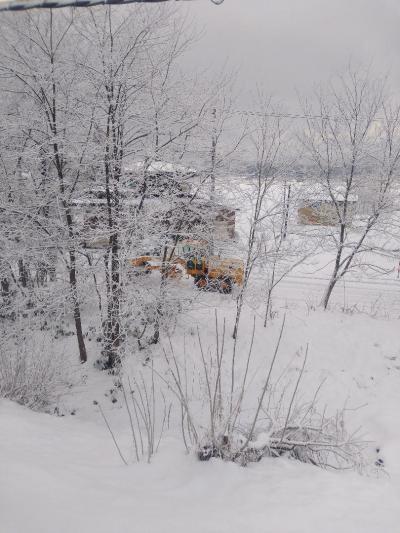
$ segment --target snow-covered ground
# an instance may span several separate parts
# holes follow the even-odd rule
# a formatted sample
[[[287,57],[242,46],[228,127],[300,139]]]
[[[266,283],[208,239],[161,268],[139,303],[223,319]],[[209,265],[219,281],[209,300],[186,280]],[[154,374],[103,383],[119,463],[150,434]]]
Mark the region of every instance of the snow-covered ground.
[[[112,377],[87,365],[85,383],[73,389],[72,394],[63,400],[64,417],[35,413],[3,399],[0,403],[0,532],[5,533],[131,533],[234,533],[244,531],[259,533],[398,533],[400,520],[400,461],[398,451],[400,439],[399,409],[400,401],[400,350],[397,319],[375,319],[366,315],[294,309],[287,310],[287,323],[280,351],[280,367],[290,364],[290,372],[298,372],[300,365],[299,349],[309,342],[310,354],[302,385],[302,395],[311,397],[317,385],[326,378],[320,401],[335,409],[346,403],[350,427],[362,426],[361,435],[371,442],[366,453],[372,465],[379,455],[386,467],[366,475],[350,472],[332,472],[284,458],[266,458],[245,468],[215,459],[202,463],[192,454],[186,454],[177,428],[172,425],[161,442],[159,451],[150,464],[129,462],[129,467],[122,464],[93,399],[102,399],[102,404],[124,454],[132,458],[127,415],[120,398],[114,403],[105,395],[112,385]],[[208,343],[212,337],[212,305],[218,305],[221,320],[224,315],[231,326],[233,303],[232,296],[205,295],[211,306],[197,309],[186,315],[184,327],[192,320],[198,321]],[[280,324],[279,317],[264,330],[259,323],[254,352],[261,366],[270,359]],[[246,310],[242,328],[247,331],[252,321],[252,311]],[[178,326],[174,336],[179,342],[183,329]]]
[[[398,533],[400,529],[400,416],[400,342],[398,333],[400,310],[400,281],[397,277],[397,257],[371,256],[366,262],[380,265],[375,275],[371,271],[352,273],[337,285],[326,313],[319,307],[331,270],[332,250],[319,250],[285,277],[272,295],[273,318],[263,327],[265,307],[265,281],[261,272],[256,271],[245,300],[237,353],[238,372],[244,367],[255,316],[253,396],[249,400],[257,403],[262,378],[268,369],[284,314],[286,323],[273,379],[283,375],[292,384],[299,374],[307,344],[309,354],[299,393],[300,401],[310,401],[321,384],[318,399],[319,409],[333,412],[345,408],[349,432],[355,430],[368,444],[365,451],[366,468],[362,475],[353,471],[329,471],[283,457],[277,459],[265,458],[246,467],[216,459],[200,463],[194,452],[187,454],[181,438],[179,411],[176,407],[151,464],[135,462],[128,417],[121,392],[116,389],[113,376],[95,369],[93,364],[100,352],[95,333],[87,337],[88,364],[76,369],[76,383],[58,405],[59,416],[36,413],[5,400],[0,400],[0,533],[240,533]],[[231,350],[236,296],[195,292],[192,280],[183,278],[173,287],[187,300],[172,336],[172,344],[181,346],[185,335],[195,345],[198,325],[206,352],[214,347],[214,314],[217,309],[219,325],[226,319],[226,351]],[[160,347],[153,347],[147,351],[133,354],[124,362],[127,376],[141,370],[144,357],[150,355],[156,368],[163,363]],[[94,400],[101,404],[128,464],[123,464]],[[62,337],[58,341],[67,361],[74,348],[75,339]],[[143,281],[143,289],[149,291],[158,278],[156,274]],[[243,209],[238,216],[239,229],[246,228],[246,213]],[[90,326],[90,311],[85,310],[85,327]],[[196,359],[196,350],[188,350],[191,359]],[[383,460],[384,468],[374,466],[378,459]],[[207,409],[200,401],[199,409]]]
[[[331,298],[330,307],[344,310],[348,312],[357,312],[380,316],[395,317],[400,317],[400,281],[393,275],[384,279],[359,279],[345,278],[339,282]],[[281,305],[286,304],[300,306],[318,306],[321,301],[323,292],[328,283],[328,278],[321,275],[303,274],[289,274],[278,286],[276,292],[276,298]]]

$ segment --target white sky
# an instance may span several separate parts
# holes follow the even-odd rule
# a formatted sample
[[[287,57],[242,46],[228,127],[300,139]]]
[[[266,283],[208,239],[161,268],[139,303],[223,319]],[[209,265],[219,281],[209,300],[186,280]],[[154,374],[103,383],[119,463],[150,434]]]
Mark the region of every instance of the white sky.
[[[373,70],[379,73],[391,72],[396,92],[400,87],[400,0],[227,0],[219,7],[206,0],[198,0],[193,2],[182,2],[199,27],[204,27],[205,34],[185,60],[186,64],[219,69],[226,61],[230,68],[238,70],[238,86],[242,93],[241,105],[250,105],[252,93],[257,83],[261,85],[266,92],[275,94],[278,98],[288,102],[289,106],[294,110],[297,100],[295,89],[308,93],[315,84],[326,81],[332,74],[343,69],[351,59],[353,63],[372,64]]]
[[[238,89],[241,94],[240,106],[250,107],[257,84],[287,104],[289,108],[295,111],[297,107],[296,88],[303,94],[309,94],[315,84],[326,81],[332,74],[343,69],[350,60],[355,64],[372,64],[373,70],[379,74],[391,73],[394,90],[400,92],[400,0],[225,0],[221,6],[213,5],[210,0],[196,0],[188,2],[177,2],[176,6],[190,14],[199,29],[203,29],[204,35],[184,60],[185,67],[203,68],[209,67],[219,72],[224,65],[238,72]]]

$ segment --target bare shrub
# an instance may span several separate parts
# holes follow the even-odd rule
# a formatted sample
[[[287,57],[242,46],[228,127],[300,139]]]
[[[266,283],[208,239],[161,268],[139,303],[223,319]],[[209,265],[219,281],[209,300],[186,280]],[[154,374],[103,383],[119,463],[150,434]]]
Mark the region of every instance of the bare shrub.
[[[171,412],[171,403],[167,403],[166,397],[159,385],[155,383],[155,374],[152,366],[148,366],[143,372],[138,372],[134,377],[120,378],[117,383],[117,388],[121,390],[123,398],[123,404],[129,419],[134,457],[137,462],[145,460],[150,463],[153,456],[158,450],[164,431],[168,424]],[[98,401],[93,401],[98,408],[113,441],[115,447],[123,463],[128,466],[129,462],[121,448],[101,405]]]
[[[54,345],[44,341],[39,345],[32,340],[28,343],[24,342],[17,346],[12,345],[12,343],[5,343],[0,345],[0,397],[6,398],[35,410],[50,410],[56,406],[59,399],[70,388],[72,372],[63,360],[62,356],[55,351]]]
[[[353,434],[347,432],[344,421],[345,409],[330,417],[318,409],[317,398],[322,382],[310,402],[299,400],[299,392],[308,354],[308,346],[305,352],[302,364],[293,383],[288,379],[289,367],[278,378],[273,376],[285,325],[284,318],[270,361],[263,370],[254,362],[253,347],[256,334],[255,320],[249,344],[247,354],[241,353],[240,358],[244,363],[239,372],[238,365],[238,338],[233,343],[233,355],[226,350],[225,322],[220,332],[217,315],[213,348],[206,348],[198,330],[198,350],[189,354],[185,347],[182,357],[178,357],[175,347],[170,343],[169,348],[163,351],[167,367],[166,377],[159,375],[169,386],[179,401],[181,412],[181,425],[182,437],[188,451],[194,447],[200,460],[208,460],[213,457],[234,461],[242,465],[259,460],[265,456],[275,457],[283,455],[325,468],[341,469],[352,468],[360,469],[363,465],[363,449],[365,444]]]

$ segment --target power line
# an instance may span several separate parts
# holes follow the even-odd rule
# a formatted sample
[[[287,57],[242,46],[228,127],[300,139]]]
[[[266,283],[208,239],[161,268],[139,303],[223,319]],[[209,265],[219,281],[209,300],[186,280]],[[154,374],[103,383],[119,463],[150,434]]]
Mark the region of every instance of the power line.
[[[160,3],[170,1],[194,1],[192,0],[45,0],[41,1],[29,0],[20,2],[12,0],[4,3],[0,3],[0,11],[24,11],[32,9],[48,9],[70,7],[90,7],[98,5],[119,5],[133,3]],[[221,5],[224,0],[209,0],[216,5]]]
[[[266,117],[269,118],[286,118],[290,119],[311,120],[327,120],[339,122],[342,122],[346,120],[344,117],[327,115],[320,115],[293,113],[265,113],[260,111],[240,110],[233,110],[232,113],[234,114],[246,116]],[[372,122],[383,121],[386,119],[383,117],[374,117],[367,119]],[[357,118],[363,118],[362,116]]]

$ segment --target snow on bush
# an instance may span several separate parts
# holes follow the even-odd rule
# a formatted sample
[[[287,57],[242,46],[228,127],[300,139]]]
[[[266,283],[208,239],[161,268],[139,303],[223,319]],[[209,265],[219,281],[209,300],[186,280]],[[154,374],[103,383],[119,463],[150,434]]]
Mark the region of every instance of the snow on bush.
[[[163,350],[167,369],[163,379],[178,399],[182,413],[181,428],[183,440],[188,450],[194,447],[200,460],[208,460],[215,457],[236,462],[244,466],[265,456],[275,457],[284,455],[300,461],[331,469],[363,469],[364,463],[363,450],[366,444],[358,438],[356,433],[349,433],[346,429],[343,409],[330,416],[318,408],[317,397],[322,384],[318,386],[310,401],[299,400],[300,384],[306,364],[308,347],[305,351],[302,367],[297,371],[295,380],[288,380],[288,369],[282,374],[274,370],[284,329],[284,320],[270,362],[263,369],[252,355],[256,332],[254,326],[247,353],[243,353],[243,345],[239,346],[237,337],[229,349],[225,333],[225,323],[221,334],[216,323],[215,339],[210,348],[205,346],[198,330],[197,347],[180,354],[171,342],[168,350]]]

